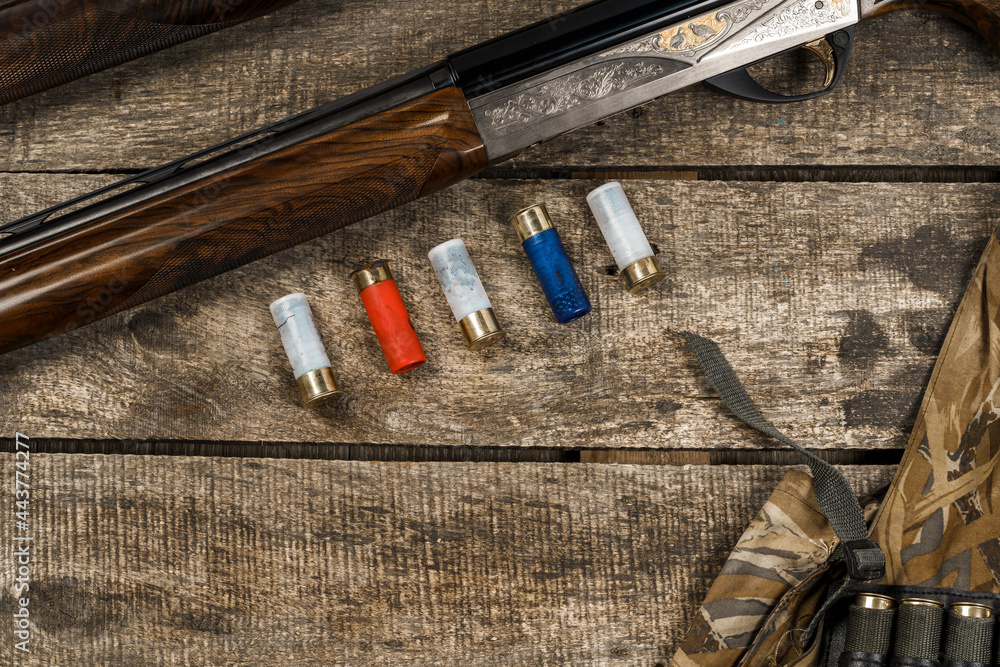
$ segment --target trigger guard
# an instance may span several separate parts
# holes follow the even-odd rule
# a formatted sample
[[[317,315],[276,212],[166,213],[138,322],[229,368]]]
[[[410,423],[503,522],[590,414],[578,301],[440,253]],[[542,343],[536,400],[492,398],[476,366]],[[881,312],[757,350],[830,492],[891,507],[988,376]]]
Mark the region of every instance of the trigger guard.
[[[773,92],[760,85],[748,72],[749,67],[782,54],[797,50],[798,46],[719,75],[706,79],[705,83],[725,93],[747,100],[775,103],[783,103],[810,100],[829,93],[837,86],[844,72],[851,53],[854,39],[854,26],[850,26],[837,31],[825,37],[832,47],[835,64],[835,73],[832,82],[824,89],[800,95],[785,95]],[[837,45],[839,33],[845,33],[847,37],[846,44]]]

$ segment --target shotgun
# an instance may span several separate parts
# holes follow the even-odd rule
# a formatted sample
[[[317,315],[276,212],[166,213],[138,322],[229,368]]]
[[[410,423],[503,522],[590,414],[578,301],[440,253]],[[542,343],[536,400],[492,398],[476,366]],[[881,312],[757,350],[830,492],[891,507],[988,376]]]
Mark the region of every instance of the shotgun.
[[[700,81],[728,93],[762,102],[795,102],[830,92],[843,76],[858,21],[892,10],[922,7],[960,18],[995,44],[1000,42],[1000,0],[661,0],[601,0],[456,53],[436,63],[0,227],[0,353],[62,333],[419,198],[464,179],[531,146]],[[753,64],[799,48],[806,48],[822,60],[825,76],[821,89],[797,95],[782,95],[763,88],[747,71]]]
[[[296,0],[190,0],[186,1],[136,0],[0,0],[0,104],[5,104],[49,88],[262,15],[291,3]]]

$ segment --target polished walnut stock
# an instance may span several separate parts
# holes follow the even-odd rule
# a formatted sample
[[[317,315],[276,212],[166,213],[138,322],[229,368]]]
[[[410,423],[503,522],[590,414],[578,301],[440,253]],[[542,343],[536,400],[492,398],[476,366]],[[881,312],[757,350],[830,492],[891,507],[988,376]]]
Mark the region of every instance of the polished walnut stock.
[[[0,0],[0,104],[4,104],[95,72],[259,16],[291,3],[296,0],[7,0]]]
[[[868,19],[891,11],[910,10],[929,11],[946,15],[956,19],[972,28],[998,48],[1000,48],[1000,0],[861,0],[861,19]]]
[[[220,174],[168,192],[124,210],[0,257],[0,353],[67,331],[416,199],[467,177],[487,166],[486,154],[461,90],[444,88],[314,138],[252,160]]]

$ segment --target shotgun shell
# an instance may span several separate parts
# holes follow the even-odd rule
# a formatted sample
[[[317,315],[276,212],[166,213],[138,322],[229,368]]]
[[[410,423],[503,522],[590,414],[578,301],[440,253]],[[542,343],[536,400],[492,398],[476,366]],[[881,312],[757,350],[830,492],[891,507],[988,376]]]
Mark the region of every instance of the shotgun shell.
[[[940,649],[940,641],[944,616],[943,603],[933,600],[918,598],[904,598],[898,608],[893,653],[895,657],[927,660],[932,661],[937,659]]]
[[[996,667],[1000,662],[1000,631],[997,631],[994,627],[994,636],[993,659],[993,666]]]
[[[856,653],[860,652],[887,656],[889,652],[896,604],[894,599],[887,596],[870,593],[859,593],[849,608],[848,627],[845,638],[844,653]]]
[[[387,260],[378,260],[350,274],[353,280],[390,369],[393,374],[400,374],[419,367],[426,362],[426,356],[410,319]]]
[[[609,182],[591,191],[587,196],[587,201],[620,270],[624,287],[632,294],[649,287],[662,279],[665,275],[630,205],[622,187],[619,182]]]
[[[945,661],[952,661],[962,663],[980,663],[986,665],[990,664],[993,648],[994,619],[992,617],[992,610],[988,605],[972,602],[958,602],[952,604],[948,612],[945,643]]]
[[[305,408],[310,408],[322,405],[341,393],[324,347],[314,323],[311,310],[304,294],[294,292],[271,303],[270,308],[274,322],[280,333],[281,339],[299,387]]]
[[[442,243],[429,251],[428,256],[455,317],[467,341],[469,350],[479,350],[503,338],[505,334],[497,321],[490,302],[462,239],[458,238]]]
[[[509,218],[554,314],[559,323],[564,324],[584,316],[591,311],[591,305],[565,250],[544,203],[522,209]]]

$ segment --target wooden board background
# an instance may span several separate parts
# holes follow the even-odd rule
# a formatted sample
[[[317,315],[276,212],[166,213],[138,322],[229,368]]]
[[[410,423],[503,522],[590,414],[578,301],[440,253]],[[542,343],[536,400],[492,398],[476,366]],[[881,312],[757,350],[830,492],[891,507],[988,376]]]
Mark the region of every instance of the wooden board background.
[[[717,340],[772,419],[815,448],[901,448],[954,307],[991,227],[1000,187],[976,184],[752,183],[632,180],[628,191],[671,277],[655,289],[632,296],[622,290],[609,253],[583,199],[595,181],[580,179],[521,181],[478,179],[360,225],[294,249],[67,336],[0,357],[15,409],[2,415],[6,432],[18,428],[36,437],[310,442],[587,448],[707,448],[760,447],[760,439],[722,411],[676,332],[689,329]],[[592,315],[566,327],[555,322],[505,215],[520,201],[546,200],[595,306]],[[347,397],[317,411],[303,411],[266,304],[292,291],[306,291]],[[426,257],[425,250],[454,235],[465,238],[510,339],[480,354],[467,352]],[[390,375],[348,274],[374,256],[390,258],[429,359],[428,365],[403,376]],[[935,266],[941,256],[949,256],[949,267]]]
[[[702,379],[676,333],[686,328],[717,339],[768,416],[794,438],[846,467],[859,492],[886,483],[905,440],[944,333],[1000,207],[1000,56],[972,32],[944,18],[903,14],[859,26],[852,65],[836,93],[807,103],[775,107],[728,99],[699,85],[545,144],[448,191],[46,343],[0,357],[0,437],[27,432],[35,448],[39,549],[37,649],[27,664],[665,664],[692,611],[740,532],[793,458],[734,422]],[[273,15],[0,108],[0,218],[9,220],[440,58],[447,53],[576,5],[568,0],[519,5],[488,0],[304,1]],[[513,208],[546,200],[596,309],[570,326],[555,325],[506,220]],[[347,393],[343,401],[310,413],[302,410],[266,304],[290,291],[306,291]],[[640,295],[625,295],[582,197],[607,178],[621,178],[670,275],[661,285]],[[466,352],[424,256],[428,247],[453,236],[464,237],[511,337],[480,355]],[[403,378],[389,375],[347,274],[375,256],[390,258],[431,362]],[[3,506],[0,538],[11,543],[10,498]]]
[[[38,656],[27,664],[123,665],[217,664],[664,665],[743,524],[753,517],[782,473],[769,466],[622,466],[591,464],[406,463],[67,455],[40,455],[32,465],[36,561],[31,590]],[[871,490],[888,481],[888,467],[844,468],[857,490]],[[0,659],[17,659],[10,641],[2,641]],[[0,585],[8,592],[14,577],[5,568]],[[9,540],[4,540],[3,560],[12,560]],[[1,457],[6,470],[14,464],[10,454]],[[10,593],[3,594],[0,605],[11,607]]]

